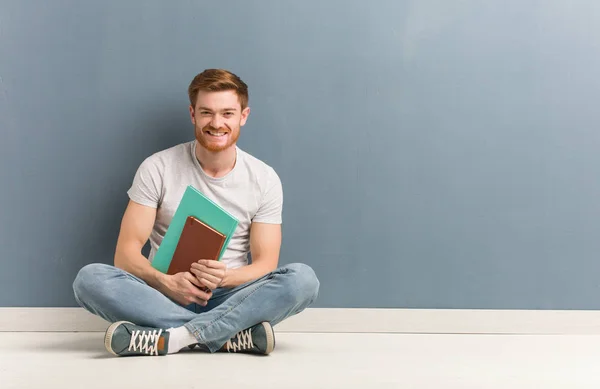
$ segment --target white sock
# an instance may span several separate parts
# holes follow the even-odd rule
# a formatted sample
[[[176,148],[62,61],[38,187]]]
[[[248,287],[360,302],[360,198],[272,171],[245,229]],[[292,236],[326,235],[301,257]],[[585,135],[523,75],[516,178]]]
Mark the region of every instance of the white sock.
[[[177,353],[182,349],[190,345],[199,343],[198,341],[186,327],[182,326],[175,328],[171,328],[167,330],[170,334],[168,344],[168,354]]]

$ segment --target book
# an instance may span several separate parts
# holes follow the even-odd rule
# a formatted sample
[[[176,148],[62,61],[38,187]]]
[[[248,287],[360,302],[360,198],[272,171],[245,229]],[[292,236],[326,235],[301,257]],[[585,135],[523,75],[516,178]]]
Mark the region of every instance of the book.
[[[167,273],[171,275],[181,272],[185,272],[190,271],[191,264],[201,259],[217,260],[219,256],[226,237],[221,233],[196,218],[192,216],[188,216],[169,266]]]
[[[190,184],[186,189],[171,221],[163,239],[152,261],[152,266],[163,273],[167,273],[175,252],[187,220],[191,216],[223,235],[225,238],[223,244],[216,260],[221,260],[230,240],[234,233],[239,221],[222,207],[217,204],[192,186]]]

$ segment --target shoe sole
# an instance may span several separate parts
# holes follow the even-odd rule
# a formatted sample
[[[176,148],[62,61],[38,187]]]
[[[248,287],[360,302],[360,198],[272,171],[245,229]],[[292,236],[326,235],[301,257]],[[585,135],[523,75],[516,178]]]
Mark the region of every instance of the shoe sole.
[[[263,322],[262,324],[265,330],[267,341],[267,346],[265,351],[265,355],[269,354],[274,350],[275,344],[274,332],[272,326],[267,322]]]
[[[121,356],[115,352],[112,348],[111,346],[114,333],[119,326],[123,324],[133,324],[133,323],[126,321],[119,321],[110,325],[106,331],[104,342],[105,347],[107,351],[116,356]]]

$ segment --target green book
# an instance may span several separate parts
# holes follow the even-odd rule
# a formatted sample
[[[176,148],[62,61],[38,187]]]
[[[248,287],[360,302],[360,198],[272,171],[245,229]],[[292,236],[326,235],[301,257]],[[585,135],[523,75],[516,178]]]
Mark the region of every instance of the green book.
[[[152,261],[152,267],[166,274],[188,216],[193,216],[210,226],[224,235],[226,238],[218,258],[221,259],[238,224],[238,220],[232,215],[192,186],[188,186],[175,213],[162,241]]]

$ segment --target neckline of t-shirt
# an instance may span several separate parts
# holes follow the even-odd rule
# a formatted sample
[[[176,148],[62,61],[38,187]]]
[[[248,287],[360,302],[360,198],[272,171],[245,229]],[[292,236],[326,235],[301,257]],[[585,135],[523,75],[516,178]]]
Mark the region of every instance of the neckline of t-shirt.
[[[236,161],[233,169],[224,176],[220,177],[213,177],[207,174],[202,167],[199,162],[196,156],[195,152],[197,145],[197,141],[195,140],[191,142],[191,156],[193,160],[195,165],[203,176],[206,179],[215,183],[221,183],[225,181],[232,176],[237,169],[240,163],[241,151],[237,145],[235,146],[236,152]]]

